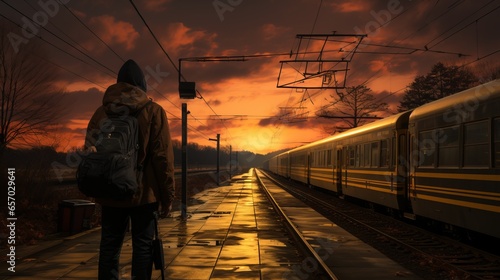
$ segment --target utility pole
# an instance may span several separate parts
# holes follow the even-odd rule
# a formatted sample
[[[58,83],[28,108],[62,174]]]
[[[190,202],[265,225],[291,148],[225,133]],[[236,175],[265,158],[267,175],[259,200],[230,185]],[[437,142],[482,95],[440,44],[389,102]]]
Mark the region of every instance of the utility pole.
[[[189,112],[187,110],[187,104],[182,102],[182,153],[181,157],[182,167],[182,176],[181,174],[182,182],[182,193],[181,214],[181,219],[184,220],[187,218],[187,116]]]
[[[182,137],[181,160],[181,164],[182,172],[181,176],[182,180],[182,186],[181,217],[182,221],[187,219],[187,116],[189,113],[186,103],[182,103]],[[194,99],[196,96],[196,92],[195,83],[191,82],[181,81],[182,74],[181,73],[181,60],[179,60],[178,77],[178,85],[179,95],[180,99]]]
[[[217,134],[217,135],[216,139],[212,138],[209,138],[210,141],[216,141],[217,143],[217,159],[216,163],[217,165],[216,169],[217,183],[218,187],[220,184],[220,175],[219,170],[220,172],[219,166],[219,162],[220,144],[220,134]]]

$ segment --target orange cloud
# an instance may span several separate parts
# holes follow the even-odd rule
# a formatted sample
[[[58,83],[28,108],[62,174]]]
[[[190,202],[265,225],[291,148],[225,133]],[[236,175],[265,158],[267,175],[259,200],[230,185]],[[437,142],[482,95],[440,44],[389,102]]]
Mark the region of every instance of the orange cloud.
[[[147,9],[151,11],[161,11],[165,10],[165,4],[166,4],[173,1],[171,0],[149,0],[145,2],[146,8]]]
[[[85,131],[89,122],[89,119],[72,119],[65,125],[67,129],[74,130],[78,130]]]
[[[167,34],[167,38],[162,39],[162,43],[170,52],[170,50],[177,54],[181,49],[183,52],[189,52],[198,49],[200,44],[205,45],[204,48],[208,48],[207,53],[210,53],[213,49],[217,48],[217,44],[215,42],[216,34],[208,34],[207,32],[198,30],[194,30],[188,27],[180,22],[169,24]]]
[[[347,1],[340,3],[333,3],[331,4],[334,9],[338,12],[342,12],[349,13],[356,12],[365,11],[370,9],[370,6],[368,2],[361,0],[357,0],[355,1]]]
[[[267,23],[269,24],[264,24],[261,29],[262,30],[261,34],[262,34],[265,40],[267,40],[271,39],[280,35],[280,33],[284,33],[288,28],[284,27],[280,27],[274,24]]]
[[[139,38],[139,33],[135,29],[132,24],[128,23],[128,22],[116,20],[113,16],[106,15],[90,18],[90,23],[104,41],[108,43],[115,44],[123,45],[126,50],[130,50],[134,49],[136,40]]]

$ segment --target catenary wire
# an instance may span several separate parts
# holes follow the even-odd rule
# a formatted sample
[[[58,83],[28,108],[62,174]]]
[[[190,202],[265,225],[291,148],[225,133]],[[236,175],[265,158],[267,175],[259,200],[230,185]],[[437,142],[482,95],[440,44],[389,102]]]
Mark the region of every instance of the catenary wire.
[[[85,23],[70,9],[69,9],[65,3],[62,3],[63,7],[80,23],[90,32],[102,43],[113,53],[123,62],[126,61],[115,51],[99,36]]]
[[[152,36],[156,42],[168,59],[174,68],[179,74],[181,78],[185,81],[186,80],[180,72],[177,66],[173,61],[169,54],[167,53],[149,25],[138,9],[133,0],[129,0],[134,9],[141,19],[144,24],[147,28]],[[201,98],[210,109],[213,112],[218,116],[218,115],[208,102],[205,99],[197,89],[197,93],[200,94]],[[220,119],[220,120],[226,129],[230,137],[231,138],[229,130],[224,122]]]
[[[92,57],[81,50],[77,48],[70,43],[63,39],[59,36],[38,23],[31,19],[25,14],[18,9],[14,7],[8,3],[4,0],[2,0],[3,3],[21,15],[29,20],[37,26],[45,30],[52,35],[57,38],[64,43],[77,51],[86,57],[90,59],[99,65],[112,73],[116,75],[116,72],[111,69]],[[113,76],[108,73],[107,74],[109,75],[113,77]]]

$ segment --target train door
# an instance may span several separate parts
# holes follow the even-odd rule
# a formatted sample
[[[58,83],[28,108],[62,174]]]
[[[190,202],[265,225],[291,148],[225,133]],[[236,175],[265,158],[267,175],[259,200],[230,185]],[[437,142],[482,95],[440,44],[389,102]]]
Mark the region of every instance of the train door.
[[[343,156],[342,147],[338,147],[337,149],[335,162],[336,168],[335,173],[336,171],[336,184],[337,192],[339,196],[342,196],[342,183],[343,179],[342,172],[342,163]]]
[[[311,176],[311,171],[312,157],[310,152],[308,152],[307,155],[307,164],[306,168],[307,172],[306,173],[307,179],[307,183],[310,188],[311,184],[310,180]]]
[[[398,189],[403,189],[403,194],[398,196],[398,200],[399,206],[405,213],[412,212],[411,208],[410,197],[410,183],[408,179],[410,161],[411,159],[409,153],[408,140],[406,131],[402,131],[398,133],[397,154],[397,181],[396,179]]]
[[[408,155],[407,138],[405,134],[401,134],[397,137],[399,137],[398,142],[399,140],[398,147],[398,151],[397,151],[399,156],[398,159],[398,179],[398,183],[403,185],[402,186],[404,191],[404,196],[406,200],[409,200],[408,182],[407,177],[408,179],[408,159],[409,161]]]

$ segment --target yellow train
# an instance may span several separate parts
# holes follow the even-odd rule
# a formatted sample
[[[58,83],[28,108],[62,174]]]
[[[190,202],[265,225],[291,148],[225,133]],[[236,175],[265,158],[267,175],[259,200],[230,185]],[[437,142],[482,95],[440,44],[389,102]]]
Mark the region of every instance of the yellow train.
[[[282,176],[313,186],[330,190],[341,196],[352,197],[386,207],[407,217],[439,222],[453,227],[500,238],[500,189],[500,80],[496,80],[427,104],[410,111],[398,114],[288,151],[271,158],[267,164],[269,170]]]

